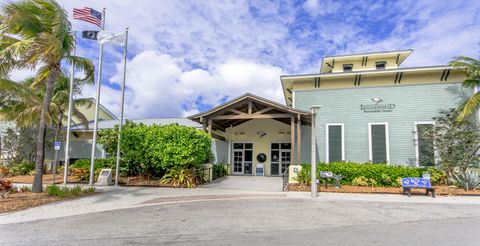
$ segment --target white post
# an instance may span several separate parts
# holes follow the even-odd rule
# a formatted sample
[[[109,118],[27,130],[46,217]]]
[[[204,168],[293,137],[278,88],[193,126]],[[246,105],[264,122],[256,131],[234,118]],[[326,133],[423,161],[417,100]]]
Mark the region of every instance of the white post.
[[[102,65],[103,47],[103,43],[100,43],[99,68],[98,73],[96,95],[96,99],[95,116],[94,121],[93,140],[92,144],[91,161],[90,174],[89,185],[93,187],[94,181],[94,165],[96,150],[98,123],[99,109],[100,97],[101,81]],[[102,12],[102,25],[101,29],[104,30],[105,28],[105,7]]]
[[[69,155],[70,134],[71,130],[71,117],[73,105],[73,96],[74,74],[74,63],[72,60],[70,75],[69,96],[68,112],[67,121],[67,128],[65,146],[64,170],[64,178],[63,183],[65,187],[69,179],[68,178]],[[76,53],[76,34],[74,31],[73,35],[74,39],[74,44],[72,53],[74,57]]]
[[[120,161],[120,149],[121,135],[123,123],[124,111],[124,107],[125,87],[126,75],[127,53],[128,31],[128,26],[125,31],[124,50],[124,65],[123,78],[121,90],[122,90],[121,95],[122,93],[121,102],[121,106],[120,119],[117,145],[116,162],[115,184],[115,186],[118,186],[118,182],[120,177],[119,175]]]
[[[318,109],[322,106],[318,106],[312,105],[311,108],[312,119],[311,126],[311,196],[312,198],[316,198],[318,197],[317,184],[316,179],[317,181],[316,172],[316,109]]]

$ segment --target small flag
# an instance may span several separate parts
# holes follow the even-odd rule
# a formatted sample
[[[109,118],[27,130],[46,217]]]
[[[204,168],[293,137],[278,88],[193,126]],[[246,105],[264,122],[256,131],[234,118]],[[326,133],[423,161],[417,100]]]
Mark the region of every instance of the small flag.
[[[100,43],[105,44],[103,43],[111,42],[118,45],[124,45],[125,41],[125,37],[126,37],[125,33],[116,33],[105,31],[99,31],[97,35],[97,39]]]
[[[99,31],[83,31],[82,34],[82,38],[94,40],[97,40],[97,36]]]
[[[102,23],[102,13],[95,10],[91,8],[85,7],[83,8],[74,8],[73,11],[73,18],[76,19],[85,21],[101,27]]]

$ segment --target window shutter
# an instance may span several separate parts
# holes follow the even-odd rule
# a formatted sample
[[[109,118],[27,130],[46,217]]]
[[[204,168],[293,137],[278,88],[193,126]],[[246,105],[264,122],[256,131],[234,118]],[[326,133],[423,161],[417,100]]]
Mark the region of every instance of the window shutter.
[[[329,150],[329,162],[343,161],[342,160],[342,126],[338,125],[330,125],[328,128],[329,134],[328,138]]]
[[[384,125],[371,125],[371,131],[372,137],[371,135],[372,143],[372,162],[375,163],[385,163],[387,162],[386,149],[386,126]]]

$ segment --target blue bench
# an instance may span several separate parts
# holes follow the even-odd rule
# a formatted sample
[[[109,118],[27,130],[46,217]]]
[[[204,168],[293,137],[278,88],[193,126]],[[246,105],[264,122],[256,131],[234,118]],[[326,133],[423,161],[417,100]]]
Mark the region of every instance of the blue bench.
[[[411,194],[411,189],[414,188],[426,189],[426,196],[428,196],[430,192],[434,198],[435,196],[435,188],[431,186],[431,183],[429,179],[421,178],[402,178],[401,182],[402,184],[403,190],[403,194],[405,194],[406,193],[410,198]]]

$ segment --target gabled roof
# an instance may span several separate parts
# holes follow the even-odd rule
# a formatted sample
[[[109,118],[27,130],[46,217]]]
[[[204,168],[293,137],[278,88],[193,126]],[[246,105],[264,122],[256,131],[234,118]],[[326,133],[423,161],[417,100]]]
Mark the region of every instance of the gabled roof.
[[[230,100],[207,111],[192,115],[188,117],[190,119],[208,116],[213,114],[224,109],[232,106],[244,100],[248,100],[248,99],[259,102],[263,103],[281,110],[287,111],[294,114],[306,115],[310,115],[310,112],[292,108],[265,98],[249,93],[245,93],[245,94]]]
[[[296,119],[300,117],[302,124],[307,124],[311,121],[310,112],[292,108],[259,96],[249,93],[243,95],[228,101],[207,111],[190,116],[189,118],[195,121],[206,125],[211,123],[213,130],[225,131],[225,128],[237,126],[253,119],[271,119],[279,121],[286,124],[290,124],[292,118]]]
[[[100,103],[99,106],[100,104],[100,109],[104,111],[105,113],[111,117],[116,120],[118,120],[118,117],[110,111],[104,106]],[[96,102],[95,98],[78,98],[73,100],[88,100],[92,101],[92,104],[95,104]]]

